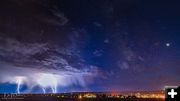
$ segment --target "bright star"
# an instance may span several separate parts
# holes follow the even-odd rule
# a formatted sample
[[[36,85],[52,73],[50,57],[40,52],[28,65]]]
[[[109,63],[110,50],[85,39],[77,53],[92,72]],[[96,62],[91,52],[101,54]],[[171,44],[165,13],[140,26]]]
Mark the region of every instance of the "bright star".
[[[166,45],[168,48],[171,44],[170,43],[166,43]]]

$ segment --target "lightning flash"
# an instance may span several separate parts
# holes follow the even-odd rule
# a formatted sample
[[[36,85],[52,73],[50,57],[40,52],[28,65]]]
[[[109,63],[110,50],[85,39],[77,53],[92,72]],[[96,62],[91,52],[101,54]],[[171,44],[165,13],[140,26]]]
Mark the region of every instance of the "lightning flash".
[[[16,90],[19,95],[21,87],[21,86],[23,83],[25,79],[25,77],[20,76],[16,76],[18,77],[15,77],[17,86],[17,89]]]
[[[49,74],[42,73],[38,75],[40,76],[38,82],[37,80],[38,84],[42,87],[44,94],[46,92],[45,88],[50,87],[53,93],[56,93],[57,91],[57,79],[56,75],[50,74]]]

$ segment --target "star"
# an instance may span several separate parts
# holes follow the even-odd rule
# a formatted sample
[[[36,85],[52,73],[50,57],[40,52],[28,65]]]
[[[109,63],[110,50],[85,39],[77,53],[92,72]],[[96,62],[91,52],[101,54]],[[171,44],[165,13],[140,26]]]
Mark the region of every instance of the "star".
[[[171,44],[170,43],[166,43],[166,45],[168,48]]]

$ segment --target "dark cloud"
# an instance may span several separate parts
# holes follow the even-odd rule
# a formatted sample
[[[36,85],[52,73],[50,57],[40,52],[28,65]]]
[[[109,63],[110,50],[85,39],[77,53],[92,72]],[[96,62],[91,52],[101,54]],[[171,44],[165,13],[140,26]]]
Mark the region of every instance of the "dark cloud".
[[[42,2],[35,2],[34,0],[28,1],[24,1],[20,2],[16,0],[9,0],[1,3],[3,4],[7,4],[10,6],[1,6],[2,10],[6,10],[0,18],[1,21],[4,20],[0,25],[1,26],[0,39],[0,58],[1,68],[0,75],[3,79],[0,79],[0,83],[17,83],[17,79],[23,79],[23,84],[28,86],[29,91],[36,86],[43,86],[39,82],[37,77],[44,79],[47,76],[51,77],[53,74],[52,79],[57,80],[57,86],[62,86],[79,85],[84,87],[90,82],[85,79],[94,78],[96,76],[98,69],[96,66],[85,64],[83,59],[80,55],[80,45],[84,44],[82,37],[78,34],[83,34],[83,32],[78,30],[74,30],[69,24],[69,19],[60,11],[53,7],[47,7],[46,3]],[[51,86],[49,83],[45,86]],[[16,15],[13,14],[14,11]]]
[[[90,78],[95,76],[96,73],[98,68],[93,66],[87,65],[84,64],[78,56],[78,54],[74,54],[77,52],[70,52],[73,50],[64,49],[60,47],[53,47],[53,45],[49,43],[28,43],[18,41],[15,39],[11,38],[7,38],[1,37],[0,42],[1,40],[0,49],[1,71],[0,72],[2,79],[0,79],[1,84],[2,83],[14,83],[18,82],[16,81],[19,76],[26,78],[27,79],[23,80],[23,84],[27,84],[31,89],[34,86],[39,85],[36,76],[41,75],[47,75],[51,74],[56,75],[56,79],[59,81],[63,81],[63,84],[62,82],[58,82],[58,86],[66,86],[70,85],[75,84],[83,86],[86,86],[87,83],[86,78]],[[76,58],[75,62],[70,62],[71,58]],[[80,65],[76,63],[81,63]],[[33,86],[31,87],[30,86],[31,84]]]

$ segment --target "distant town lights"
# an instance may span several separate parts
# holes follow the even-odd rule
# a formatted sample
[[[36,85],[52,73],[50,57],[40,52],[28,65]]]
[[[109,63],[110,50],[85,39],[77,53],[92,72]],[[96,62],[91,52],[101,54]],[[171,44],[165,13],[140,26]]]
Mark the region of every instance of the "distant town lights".
[[[79,95],[78,98],[81,99],[82,99],[82,95]]]

